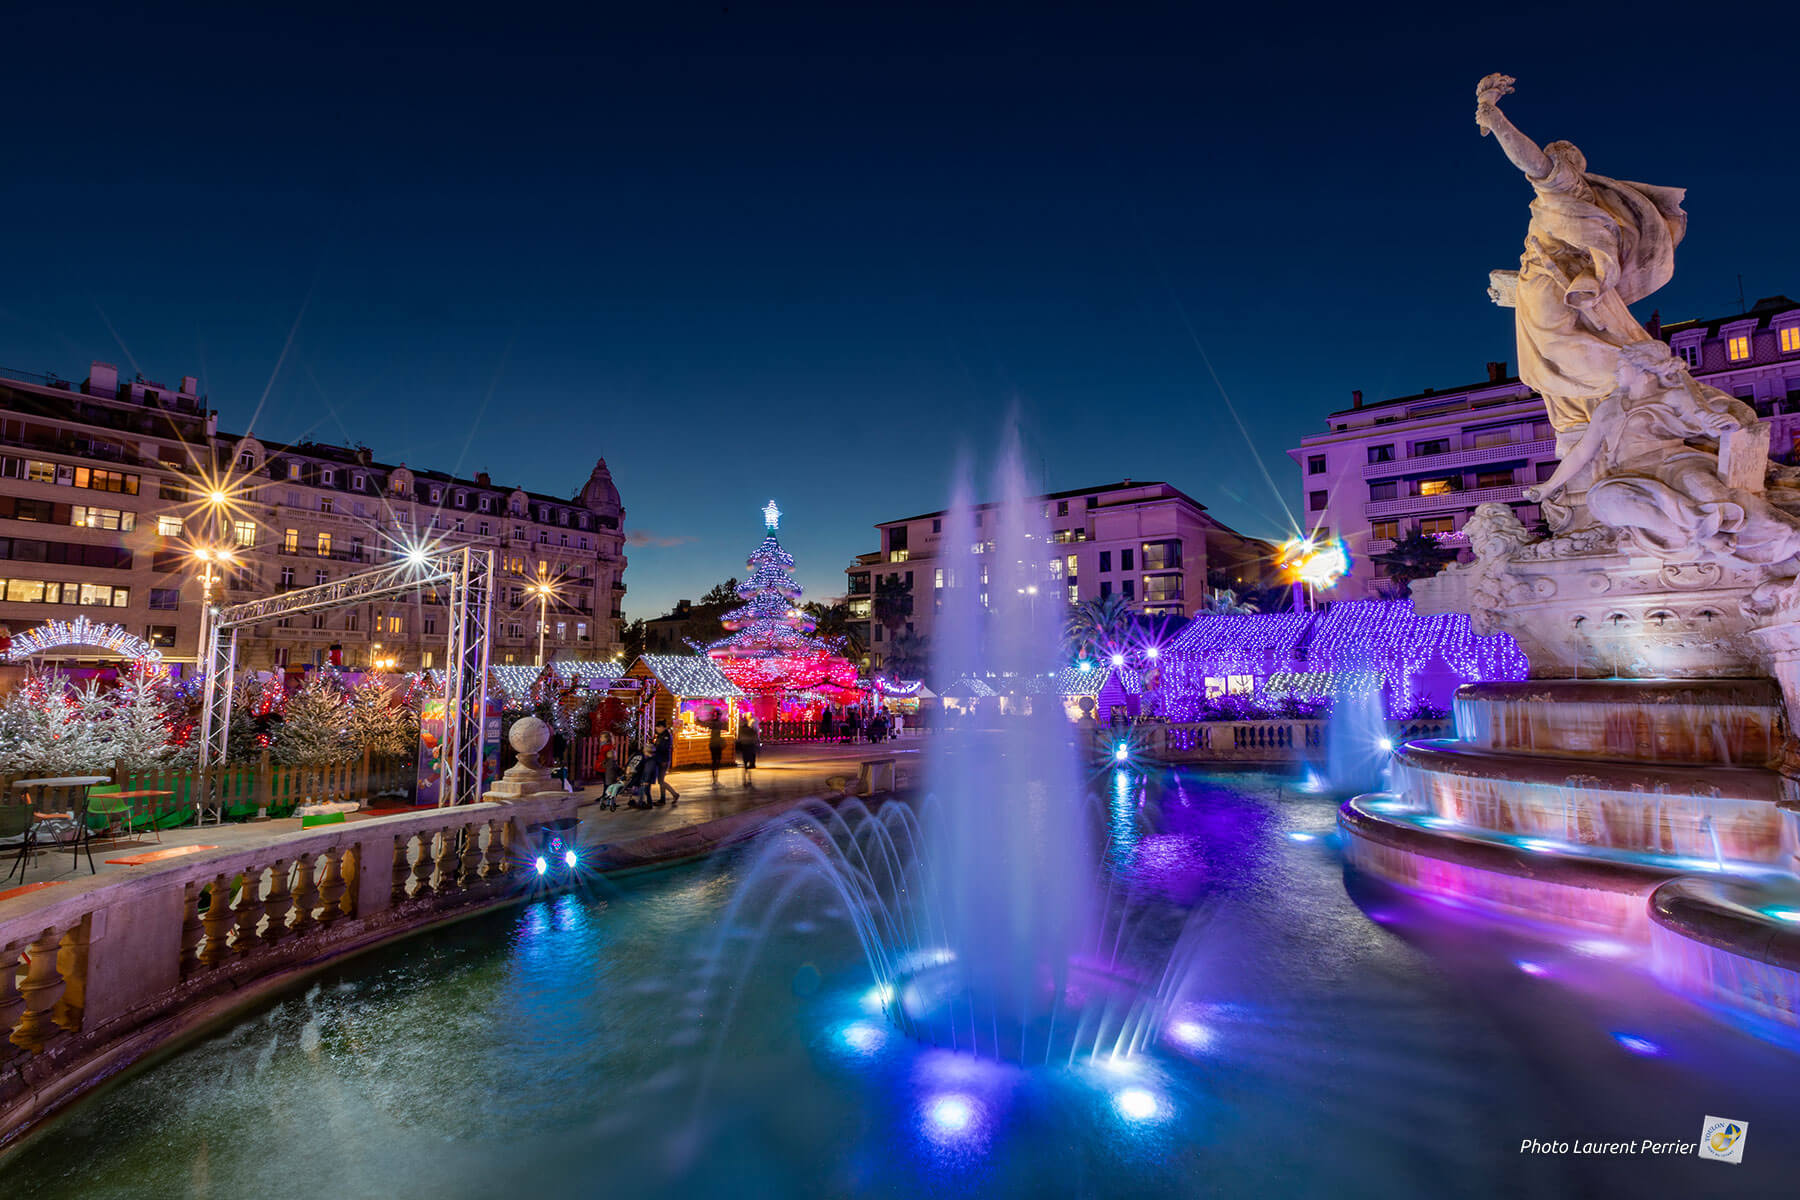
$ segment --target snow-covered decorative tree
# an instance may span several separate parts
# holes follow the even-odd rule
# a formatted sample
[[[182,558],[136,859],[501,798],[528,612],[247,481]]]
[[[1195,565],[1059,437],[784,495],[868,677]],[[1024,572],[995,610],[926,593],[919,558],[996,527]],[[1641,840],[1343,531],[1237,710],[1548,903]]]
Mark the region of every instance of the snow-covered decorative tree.
[[[96,683],[89,682],[80,693],[74,692],[62,676],[37,674],[29,678],[23,688],[8,699],[8,708],[18,705],[24,713],[8,716],[7,723],[21,730],[16,762],[4,764],[9,772],[45,776],[103,773],[112,769],[101,732],[103,721],[97,718],[106,706]]]
[[[169,764],[178,750],[172,743],[173,730],[169,705],[163,689],[163,678],[157,669],[142,661],[132,665],[121,679],[118,687],[106,696],[103,712],[90,715],[102,718],[99,733],[108,757],[127,771],[141,772],[154,770]]]
[[[409,708],[382,682],[373,678],[366,678],[350,692],[348,699],[349,730],[357,748],[375,756],[392,757],[411,755],[417,751],[418,728],[418,712]]]
[[[314,676],[298,689],[288,693],[279,729],[274,735],[271,756],[278,764],[310,766],[349,760],[359,752],[350,728],[350,707],[337,680]]]
[[[843,657],[841,640],[813,638],[816,621],[800,604],[802,589],[792,573],[794,561],[777,540],[780,511],[772,499],[764,510],[766,537],[746,561],[751,573],[736,589],[745,604],[726,613],[721,620],[730,635],[704,648],[730,680],[745,692],[758,696],[825,690],[827,695],[842,696],[841,703],[856,698],[856,667]]]

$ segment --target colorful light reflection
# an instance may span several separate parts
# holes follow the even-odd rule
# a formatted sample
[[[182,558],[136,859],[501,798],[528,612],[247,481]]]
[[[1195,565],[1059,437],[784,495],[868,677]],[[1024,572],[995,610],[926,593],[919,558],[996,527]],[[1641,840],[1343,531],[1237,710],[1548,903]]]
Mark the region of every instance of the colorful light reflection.
[[[1663,1049],[1659,1044],[1637,1035],[1616,1031],[1611,1035],[1619,1045],[1631,1053],[1648,1057],[1655,1057],[1663,1054]]]
[[[964,1094],[952,1093],[934,1097],[927,1102],[924,1112],[927,1133],[940,1137],[969,1135],[977,1130],[980,1107],[974,1098]]]
[[[1162,1113],[1162,1105],[1152,1093],[1142,1088],[1126,1088],[1114,1095],[1114,1106],[1121,1116],[1133,1121],[1149,1121]]]

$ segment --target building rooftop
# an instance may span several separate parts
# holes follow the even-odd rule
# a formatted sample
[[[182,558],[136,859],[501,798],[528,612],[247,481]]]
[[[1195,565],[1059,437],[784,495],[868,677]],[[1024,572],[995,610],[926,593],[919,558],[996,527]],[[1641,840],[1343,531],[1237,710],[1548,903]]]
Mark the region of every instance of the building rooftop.
[[[1759,299],[1746,311],[1659,325],[1653,316],[1649,327],[1665,340],[1676,334],[1704,327],[1708,336],[1716,336],[1722,326],[1754,318],[1759,329],[1767,328],[1772,319],[1786,312],[1800,309],[1800,302],[1780,294]],[[1518,388],[1524,386],[1518,376],[1504,373],[1504,363],[1499,363],[1503,371],[1490,373],[1490,377],[1483,381],[1443,388],[1428,388],[1416,393],[1382,400],[1363,403],[1331,412],[1328,417],[1333,418],[1399,405],[1416,404],[1434,399],[1463,400],[1473,393],[1489,389]],[[1516,399],[1535,398],[1535,393],[1529,393]]]
[[[1127,479],[1116,483],[1033,495],[1031,499],[1041,501],[1062,500],[1121,491],[1154,488],[1166,489],[1168,498],[1184,500],[1203,512],[1206,506],[1164,481]],[[903,524],[913,521],[941,517],[950,510],[944,509],[877,523],[879,527]],[[988,501],[973,505],[974,510],[990,510],[998,507],[1000,502]]]

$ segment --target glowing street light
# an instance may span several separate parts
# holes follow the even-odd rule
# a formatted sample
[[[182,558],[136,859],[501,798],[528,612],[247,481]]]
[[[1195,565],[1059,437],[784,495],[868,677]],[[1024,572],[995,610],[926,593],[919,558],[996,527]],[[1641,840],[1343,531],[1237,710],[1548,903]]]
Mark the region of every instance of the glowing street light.
[[[539,631],[536,666],[540,668],[544,665],[544,645],[547,626],[547,609],[550,602],[557,594],[556,582],[546,577],[540,576],[535,582],[527,586],[525,591],[538,597],[540,608]]]
[[[1277,557],[1277,564],[1296,589],[1304,587],[1310,604],[1315,590],[1332,588],[1341,577],[1350,571],[1351,561],[1347,547],[1341,538],[1318,540],[1307,537],[1290,539],[1282,547]]]

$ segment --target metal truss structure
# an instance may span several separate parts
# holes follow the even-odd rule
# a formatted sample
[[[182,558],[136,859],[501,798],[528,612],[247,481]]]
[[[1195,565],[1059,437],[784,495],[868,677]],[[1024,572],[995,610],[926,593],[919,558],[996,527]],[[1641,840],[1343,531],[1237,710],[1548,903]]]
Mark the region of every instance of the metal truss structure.
[[[447,584],[450,612],[445,677],[445,735],[441,763],[440,805],[477,803],[482,791],[484,735],[495,566],[492,549],[463,546],[415,557],[329,583],[218,609],[212,619],[204,655],[205,668],[198,763],[202,769],[225,760],[233,698],[239,629],[287,617],[347,607],[437,584]]]

